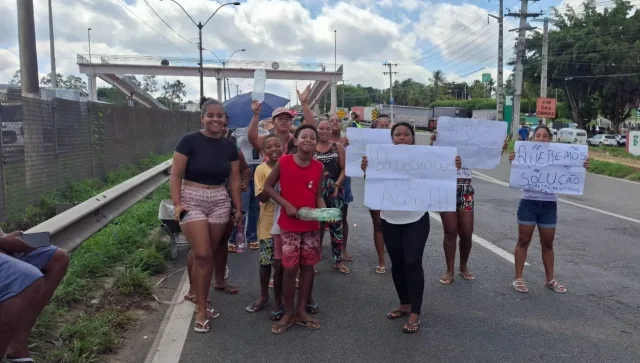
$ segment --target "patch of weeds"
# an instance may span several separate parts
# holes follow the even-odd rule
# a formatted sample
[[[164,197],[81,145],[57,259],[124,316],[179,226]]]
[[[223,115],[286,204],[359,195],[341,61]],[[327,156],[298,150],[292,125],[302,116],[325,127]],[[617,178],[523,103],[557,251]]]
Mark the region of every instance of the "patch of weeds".
[[[631,159],[640,160],[640,156],[636,156],[632,154],[628,153],[624,147],[604,146],[600,146],[592,149],[599,152],[605,153],[612,156],[623,158]]]
[[[9,220],[4,222],[0,223],[0,227],[3,231],[26,230],[56,215],[56,205],[59,203],[75,203],[82,202],[112,187],[121,183],[150,168],[170,159],[173,153],[168,153],[161,155],[151,155],[141,160],[136,165],[125,165],[115,170],[108,173],[104,181],[95,178],[87,179],[70,183],[67,187],[60,188],[54,192],[43,194],[38,201],[19,211],[9,207]],[[19,195],[12,185],[9,189],[11,195]],[[24,170],[17,170],[18,176],[23,179]],[[10,196],[7,201],[8,205],[12,204],[13,197]]]
[[[122,294],[126,296],[137,295],[145,295],[151,293],[151,284],[148,273],[139,268],[133,267],[128,267],[119,274],[118,274],[114,283],[114,287]]]
[[[626,165],[610,162],[598,160],[591,160],[590,163],[589,171],[593,173],[600,174],[617,178],[625,178],[637,173],[639,170]]]
[[[164,272],[166,267],[165,262],[165,257],[153,247],[150,249],[141,249],[134,252],[129,261],[130,268],[138,269],[151,275],[156,275]]]
[[[119,345],[118,333],[123,330],[128,325],[133,322],[134,318],[132,314],[125,312],[109,309],[93,314],[86,314],[80,315],[78,319],[64,327],[61,332],[60,337],[63,344],[41,359],[50,362],[92,363],[101,361],[100,355],[114,351]]]

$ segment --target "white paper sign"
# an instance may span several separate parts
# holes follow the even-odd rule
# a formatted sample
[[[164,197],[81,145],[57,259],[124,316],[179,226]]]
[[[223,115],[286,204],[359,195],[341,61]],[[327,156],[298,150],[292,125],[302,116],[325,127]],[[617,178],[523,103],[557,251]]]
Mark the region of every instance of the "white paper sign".
[[[375,129],[353,128],[347,128],[346,135],[349,140],[349,146],[346,147],[345,166],[345,175],[351,177],[363,177],[364,174],[360,167],[362,158],[366,153],[366,144],[391,144],[391,132],[387,129]]]
[[[514,149],[515,154],[510,173],[510,186],[514,188],[552,193],[579,195],[583,194],[586,171],[583,165],[588,156],[588,147],[584,145],[578,145],[543,142],[516,141]]]
[[[412,145],[394,145],[368,144],[366,150],[368,165],[366,174],[364,203],[370,209],[379,210],[418,211],[455,211],[456,205],[456,189],[457,171],[455,166],[456,148]]]
[[[437,137],[434,146],[448,146],[457,147],[458,153],[462,160],[462,167],[472,169],[494,169],[500,164],[503,144],[507,134],[507,122],[461,118],[445,117],[439,117],[437,123]]]

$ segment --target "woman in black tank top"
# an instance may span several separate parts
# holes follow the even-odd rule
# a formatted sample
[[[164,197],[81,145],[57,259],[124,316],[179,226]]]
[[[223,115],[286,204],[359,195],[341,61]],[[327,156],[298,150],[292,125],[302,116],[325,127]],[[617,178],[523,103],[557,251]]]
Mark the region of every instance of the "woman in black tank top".
[[[315,159],[323,163],[325,170],[325,175],[323,189],[323,198],[328,208],[335,208],[342,209],[344,202],[344,192],[342,185],[345,178],[345,151],[343,146],[339,143],[330,142],[331,132],[331,128],[330,123],[326,120],[322,120],[317,124],[318,138],[316,149]],[[343,230],[342,221],[334,223],[329,223],[329,228],[331,240],[332,253],[334,262],[334,268],[344,274],[349,274],[350,270],[343,262],[342,258],[343,236]]]

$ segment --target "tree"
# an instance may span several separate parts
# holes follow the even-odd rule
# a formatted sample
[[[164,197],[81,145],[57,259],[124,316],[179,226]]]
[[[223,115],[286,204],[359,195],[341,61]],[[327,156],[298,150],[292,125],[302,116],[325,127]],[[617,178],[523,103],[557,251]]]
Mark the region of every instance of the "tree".
[[[79,77],[72,75],[68,75],[67,77],[62,84],[62,88],[64,88],[78,91],[82,96],[88,96],[87,86],[86,82]]]
[[[44,77],[41,78],[40,83],[41,85],[46,86],[50,86],[52,85],[51,74],[51,72]],[[59,73],[57,73],[56,77],[57,83],[57,87],[59,88],[63,88],[65,80],[64,79],[63,75]]]
[[[97,96],[99,101],[108,102],[108,103],[124,105],[128,105],[128,100],[126,95],[118,89],[114,87],[99,87],[97,90]]]
[[[432,84],[435,89],[435,98],[437,101],[440,97],[440,87],[444,82],[445,84],[446,80],[444,74],[441,70],[437,70],[433,72],[431,79]]]
[[[129,83],[134,85],[142,89],[142,84],[137,78],[135,75],[124,75],[123,77],[122,75],[122,79]]]
[[[549,31],[548,86],[564,91],[559,92],[559,99],[566,99],[573,121],[583,126],[596,118],[599,112],[612,121],[616,126],[626,118],[630,108],[640,100],[640,79],[637,75],[638,71],[638,60],[637,56],[640,52],[640,44],[637,40],[637,36],[640,32],[640,12],[634,9],[628,1],[620,0],[613,0],[613,6],[598,13],[595,0],[587,0],[582,5],[582,11],[578,12],[568,5],[565,11],[554,10],[553,23],[556,28]],[[529,52],[525,57],[524,78],[537,86],[540,81],[541,51],[542,37],[540,33],[535,33],[526,41]]]
[[[142,85],[142,89],[147,92],[151,94],[153,94],[158,91],[157,87],[158,83],[155,75],[145,75],[143,78]]]
[[[169,103],[169,105],[164,105],[172,109],[176,109],[177,105],[182,102],[183,98],[187,93],[185,89],[186,85],[179,80],[174,81],[176,82],[170,83],[166,82],[163,86],[163,96]]]
[[[21,70],[16,70],[10,82],[8,83],[11,85],[21,85]]]

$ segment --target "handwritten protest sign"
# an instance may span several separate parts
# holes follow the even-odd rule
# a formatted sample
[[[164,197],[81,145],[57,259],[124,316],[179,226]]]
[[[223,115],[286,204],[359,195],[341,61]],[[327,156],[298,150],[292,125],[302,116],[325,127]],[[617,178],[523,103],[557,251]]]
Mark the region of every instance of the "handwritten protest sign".
[[[507,134],[507,123],[499,121],[495,121],[471,119],[447,117],[438,117],[437,136],[434,146],[449,146],[456,147],[462,160],[462,167],[466,169],[494,169],[500,164],[503,144]]]
[[[345,166],[345,175],[351,177],[363,177],[363,173],[360,167],[362,158],[366,153],[366,144],[392,144],[390,130],[384,129],[347,128],[346,136],[349,140],[349,146],[346,147]]]
[[[561,144],[557,143],[517,141],[515,145],[515,158],[512,163],[510,175],[510,186],[514,188],[538,191],[550,193],[581,195],[583,194],[586,171],[583,165],[588,156],[588,147],[584,145]]]
[[[456,189],[457,171],[455,166],[456,148],[450,147],[442,147],[407,145],[395,145],[369,144],[366,148],[366,153],[368,160],[368,166],[366,176],[364,202],[367,207],[377,210],[421,211],[454,211],[456,206]]]

